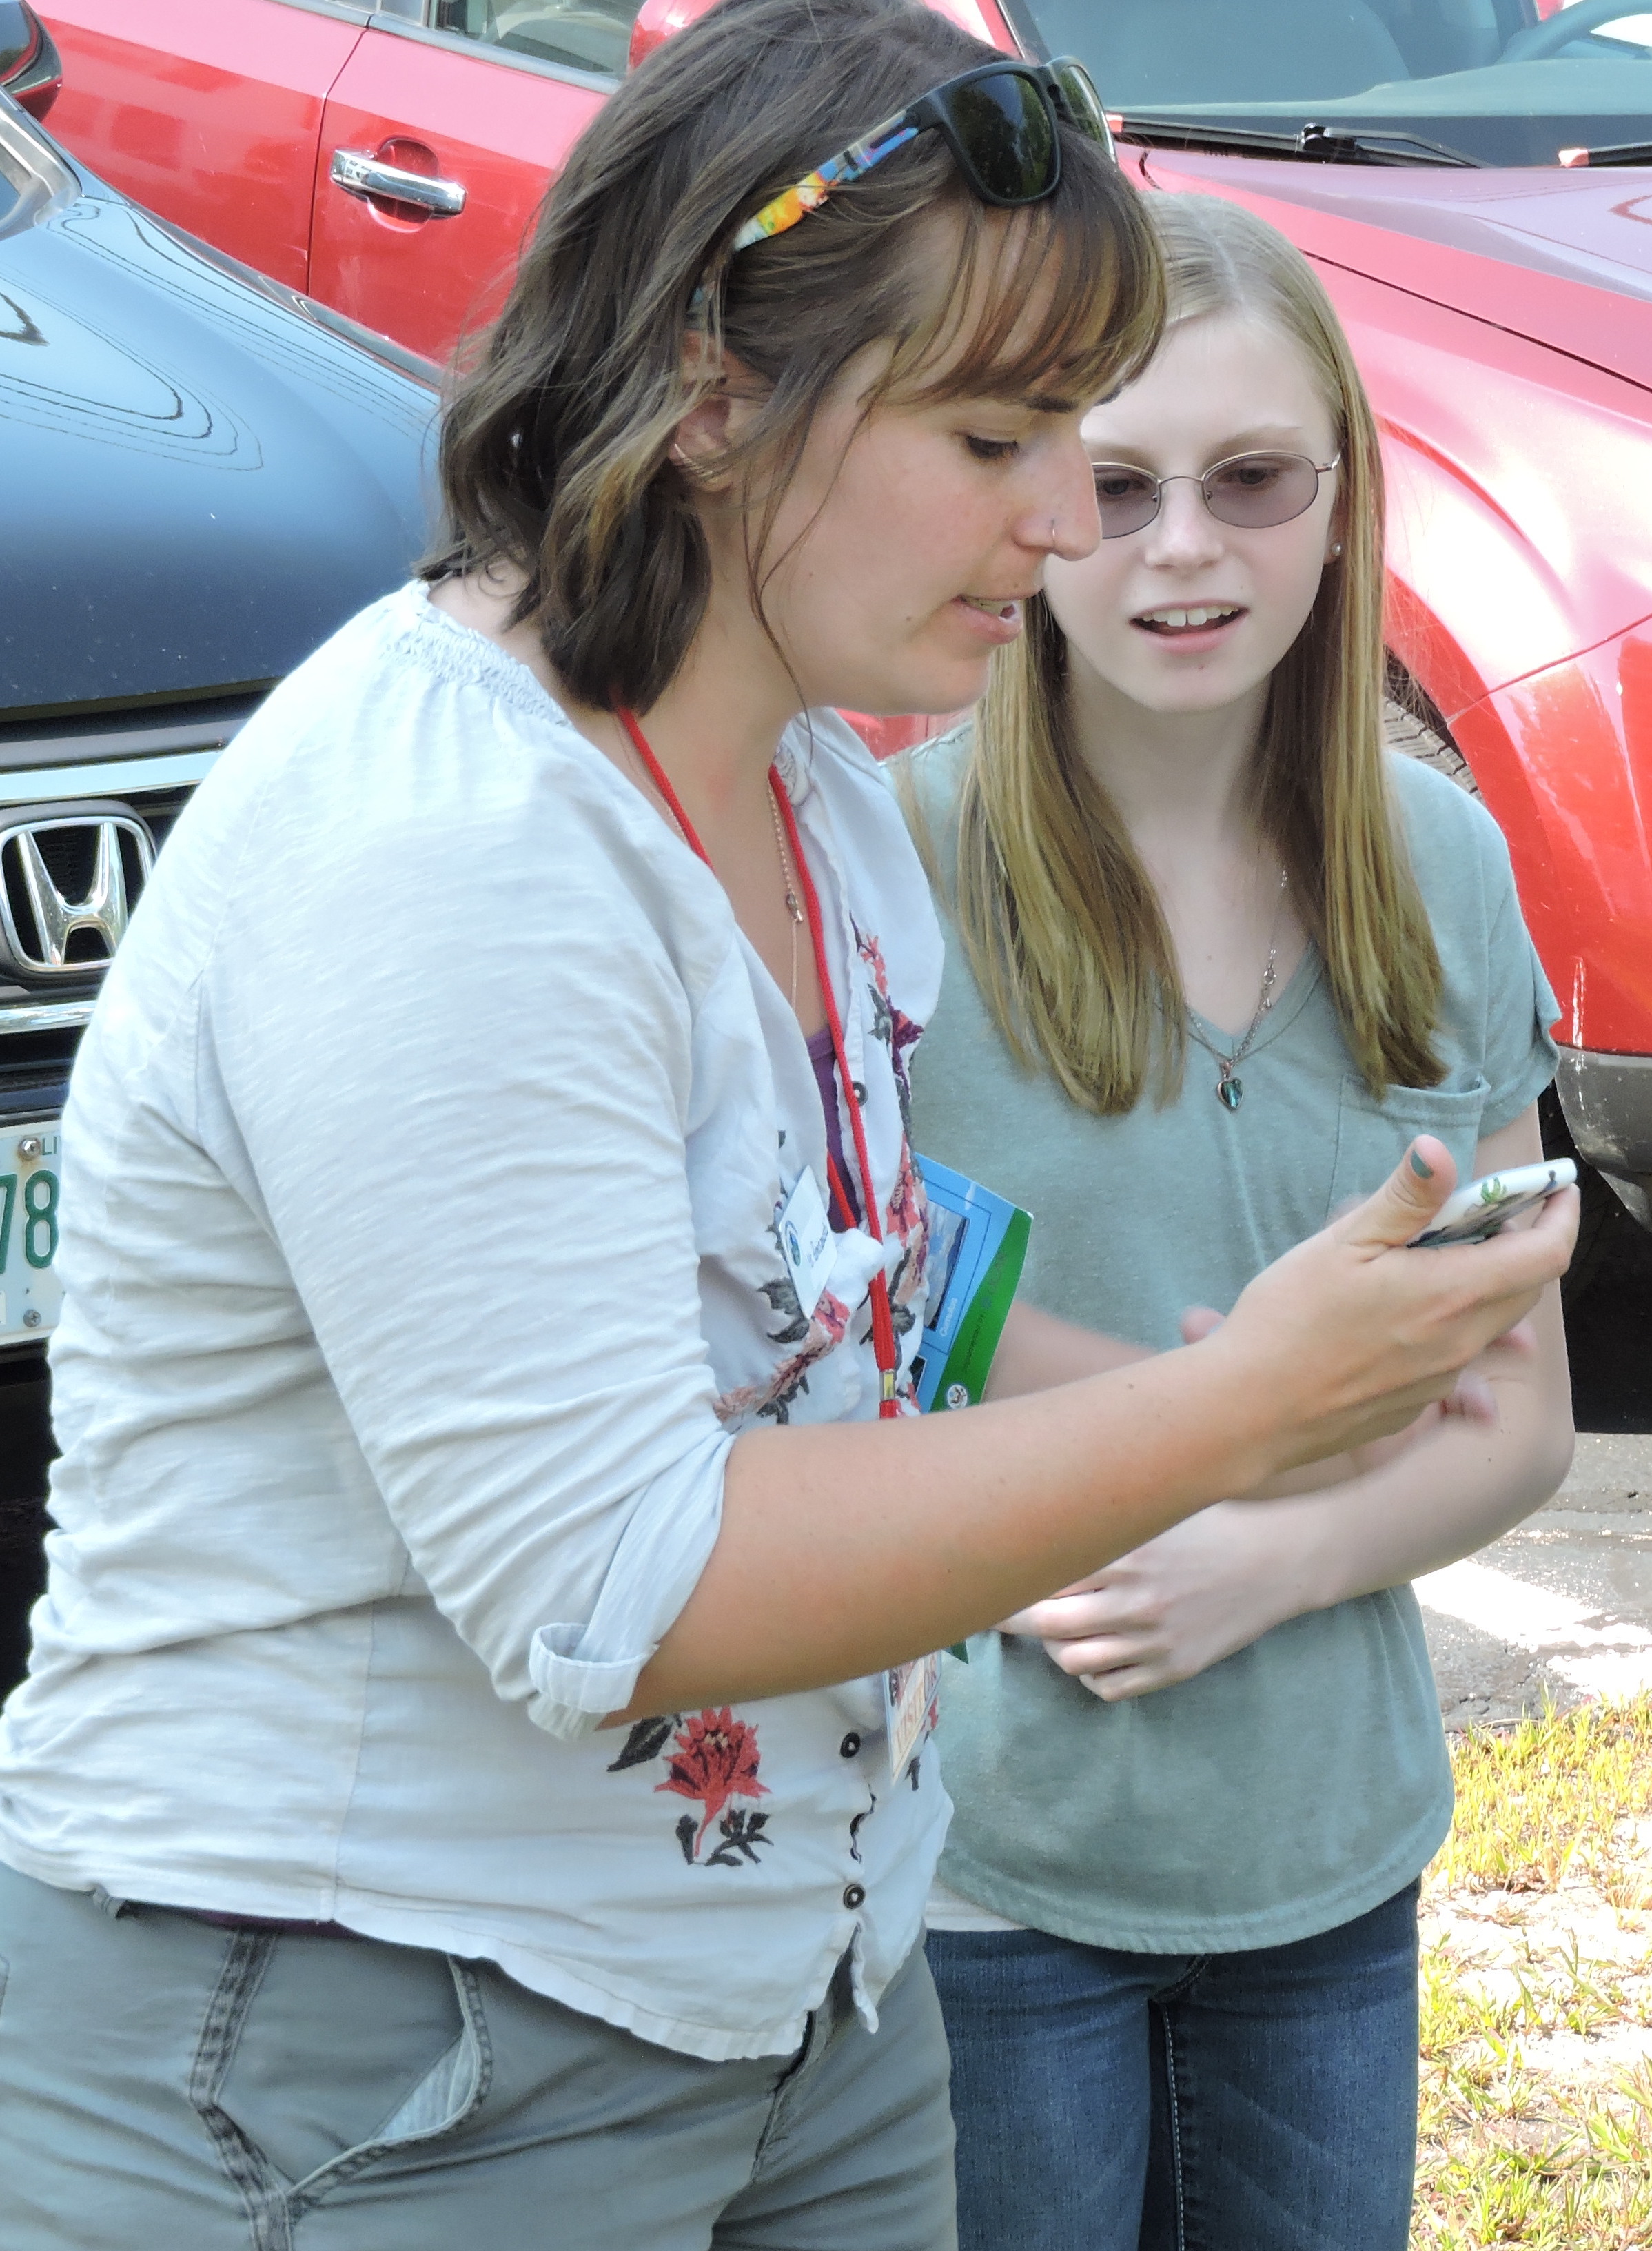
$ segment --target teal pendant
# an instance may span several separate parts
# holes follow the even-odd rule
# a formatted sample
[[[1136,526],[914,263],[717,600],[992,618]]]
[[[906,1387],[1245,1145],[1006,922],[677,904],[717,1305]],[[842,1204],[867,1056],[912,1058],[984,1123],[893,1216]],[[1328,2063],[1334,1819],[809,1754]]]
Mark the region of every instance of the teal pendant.
[[[1220,1099],[1230,1112],[1237,1112],[1243,1099],[1242,1082],[1236,1077],[1224,1077],[1219,1083],[1216,1091]]]

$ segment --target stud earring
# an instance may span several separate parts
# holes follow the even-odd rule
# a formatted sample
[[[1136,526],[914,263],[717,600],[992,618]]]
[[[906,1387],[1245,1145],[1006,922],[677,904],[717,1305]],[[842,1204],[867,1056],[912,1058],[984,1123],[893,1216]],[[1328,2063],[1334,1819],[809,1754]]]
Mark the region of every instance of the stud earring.
[[[1330,551],[1331,558],[1335,558],[1341,557],[1343,551],[1343,544],[1340,541],[1332,544]]]

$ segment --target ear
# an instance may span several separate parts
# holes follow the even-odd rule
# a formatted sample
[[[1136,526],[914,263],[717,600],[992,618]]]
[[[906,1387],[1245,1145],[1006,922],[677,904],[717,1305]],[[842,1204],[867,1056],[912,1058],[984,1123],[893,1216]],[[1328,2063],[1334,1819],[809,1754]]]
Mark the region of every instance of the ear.
[[[1337,482],[1327,533],[1326,548],[1324,560],[1326,567],[1341,561],[1344,554],[1346,537],[1345,505],[1345,491],[1339,470],[1337,474]]]
[[[710,364],[711,347],[704,336],[692,333],[685,339],[681,367],[686,385],[700,394],[677,425],[671,445],[671,457],[696,487],[708,491],[727,489],[733,478],[723,464],[730,449],[738,445],[762,409],[769,387],[735,355],[724,350],[717,358],[714,372]]]

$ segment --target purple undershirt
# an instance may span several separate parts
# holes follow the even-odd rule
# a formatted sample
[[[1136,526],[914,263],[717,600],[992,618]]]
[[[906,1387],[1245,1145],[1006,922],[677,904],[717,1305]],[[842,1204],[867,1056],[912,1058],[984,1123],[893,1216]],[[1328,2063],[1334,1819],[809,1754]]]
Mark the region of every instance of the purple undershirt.
[[[822,1103],[829,1154],[848,1199],[855,1222],[859,1224],[860,1212],[853,1167],[846,1161],[835,1059],[831,1032],[828,1026],[808,1038],[806,1042]],[[841,1215],[829,1192],[826,1199],[833,1229],[841,1232]]]

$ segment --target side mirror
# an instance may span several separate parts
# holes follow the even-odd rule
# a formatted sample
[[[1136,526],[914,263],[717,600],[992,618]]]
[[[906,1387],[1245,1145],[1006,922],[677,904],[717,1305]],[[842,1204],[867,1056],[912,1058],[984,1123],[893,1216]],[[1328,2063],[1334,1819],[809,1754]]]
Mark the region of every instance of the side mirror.
[[[0,0],[0,87],[37,120],[44,120],[60,88],[63,67],[54,42],[27,0]]]
[[[627,58],[628,68],[634,69],[668,38],[709,10],[716,0],[645,0],[633,22]]]

